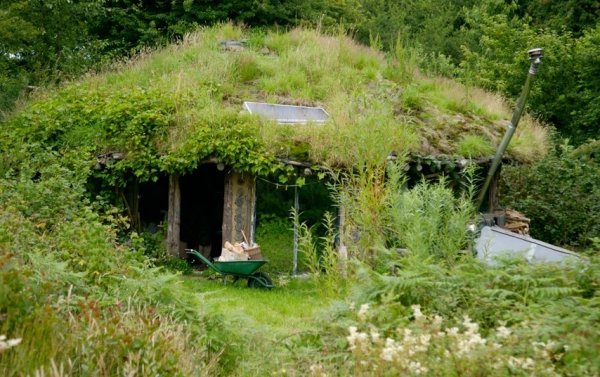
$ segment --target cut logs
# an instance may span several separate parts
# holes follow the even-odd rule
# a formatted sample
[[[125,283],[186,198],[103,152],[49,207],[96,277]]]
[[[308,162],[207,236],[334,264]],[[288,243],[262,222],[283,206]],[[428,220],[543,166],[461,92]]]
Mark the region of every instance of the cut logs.
[[[259,245],[255,244],[250,245],[249,243],[245,242],[237,242],[233,244],[226,240],[222,249],[221,256],[216,260],[221,261],[234,261],[257,260],[262,260],[261,251]]]

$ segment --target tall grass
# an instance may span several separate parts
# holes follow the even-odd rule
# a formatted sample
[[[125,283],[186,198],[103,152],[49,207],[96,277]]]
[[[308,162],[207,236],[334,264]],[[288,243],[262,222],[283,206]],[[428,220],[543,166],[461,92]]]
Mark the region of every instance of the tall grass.
[[[436,183],[422,182],[409,191],[403,187],[402,169],[393,166],[386,170],[385,179],[371,170],[356,171],[352,178],[346,176],[338,192],[347,214],[345,243],[352,252],[348,279],[352,288],[345,304],[334,307],[321,325],[325,327],[319,345],[330,352],[327,357],[303,358],[300,362],[309,364],[312,375],[349,374],[360,376],[413,375],[474,375],[506,376],[515,374],[552,376],[565,375],[580,376],[600,373],[596,349],[600,336],[596,325],[600,287],[600,261],[595,257],[573,265],[545,264],[532,265],[522,260],[505,260],[492,267],[483,264],[472,254],[467,226],[474,221],[475,213],[471,199],[472,189],[457,197],[445,184],[443,179]]]
[[[326,212],[323,219],[323,223],[325,230],[325,234],[317,239],[316,239],[312,228],[309,228],[306,222],[300,222],[300,216],[296,211],[292,210],[291,215],[292,220],[298,230],[298,249],[302,257],[304,263],[307,267],[313,280],[322,287],[323,291],[332,296],[335,296],[344,291],[345,285],[345,278],[347,274],[347,261],[345,257],[341,257],[338,251],[338,236],[334,217],[330,212]]]
[[[500,120],[510,118],[510,110],[494,95],[441,78],[424,76],[416,69],[418,52],[398,44],[394,54],[386,56],[378,50],[359,45],[343,34],[324,35],[318,31],[298,28],[285,33],[277,31],[254,31],[228,24],[202,28],[186,36],[181,43],[158,50],[145,52],[129,61],[118,64],[111,70],[94,75],[38,99],[13,117],[12,122],[37,129],[46,127],[59,133],[57,142],[73,145],[87,144],[101,151],[121,149],[129,153],[129,160],[147,160],[148,156],[139,149],[149,147],[163,158],[183,159],[178,153],[187,153],[186,159],[200,159],[221,152],[213,145],[195,150],[185,143],[190,139],[205,138],[214,125],[233,124],[247,127],[267,153],[275,156],[303,158],[330,166],[354,166],[362,154],[382,162],[389,153],[443,153],[453,155],[465,153],[456,146],[465,135],[484,135],[494,145],[504,131]],[[301,126],[285,131],[275,124],[239,115],[242,102],[250,100],[324,107],[331,115],[330,121],[323,125]],[[515,158],[529,160],[540,154],[547,142],[545,128],[523,119],[510,152]],[[124,126],[141,121],[131,108],[144,102],[147,123],[159,115],[166,129],[144,141],[143,146],[131,144],[132,138],[120,129],[113,130],[115,123]],[[221,49],[219,42],[230,38],[248,40],[244,51],[229,51]],[[472,148],[465,151],[474,154],[487,153],[487,149]],[[297,145],[303,145],[298,156],[293,153]],[[26,131],[27,138],[35,138],[37,134]]]
[[[142,375],[209,375],[213,360],[204,348],[202,319],[198,315],[199,302],[193,294],[182,289],[177,276],[152,267],[139,251],[118,242],[114,219],[96,214],[84,198],[85,164],[71,166],[73,156],[69,154],[58,155],[41,148],[30,147],[36,151],[27,162],[16,165],[9,172],[11,179],[0,179],[0,334],[12,339],[21,339],[21,343],[0,352],[0,374],[4,376],[39,375],[80,375],[85,376]]]

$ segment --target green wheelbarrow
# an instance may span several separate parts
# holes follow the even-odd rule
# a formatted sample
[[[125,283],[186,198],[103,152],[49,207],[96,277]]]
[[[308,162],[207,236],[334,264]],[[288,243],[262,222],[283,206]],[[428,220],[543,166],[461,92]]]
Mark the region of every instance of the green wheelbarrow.
[[[268,262],[264,260],[232,261],[216,261],[212,262],[207,258],[197,251],[192,249],[186,249],[187,253],[198,258],[210,268],[216,272],[224,276],[230,275],[237,279],[242,278],[248,280],[248,287],[265,288],[270,289],[274,287],[271,278],[264,272],[256,271],[262,266]]]

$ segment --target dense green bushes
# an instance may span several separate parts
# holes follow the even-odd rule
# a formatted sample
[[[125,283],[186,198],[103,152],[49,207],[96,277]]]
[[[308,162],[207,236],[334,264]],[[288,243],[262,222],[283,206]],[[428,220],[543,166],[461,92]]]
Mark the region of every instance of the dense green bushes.
[[[562,375],[573,376],[593,375],[598,373],[598,357],[594,350],[600,336],[594,324],[597,320],[599,277],[598,260],[594,259],[589,265],[567,266],[549,265],[533,266],[520,262],[507,262],[494,268],[481,265],[470,256],[465,256],[459,263],[450,268],[409,258],[396,259],[397,273],[380,275],[365,271],[348,306],[335,311],[336,321],[329,329],[345,340],[344,347],[339,347],[335,366],[326,359],[314,362],[315,366],[329,373],[334,367],[355,375],[376,376],[401,374],[442,376],[455,375],[476,375],[504,376],[518,374]],[[336,337],[323,336],[323,347],[332,347]]]
[[[0,353],[0,374],[7,376],[41,373],[61,373],[81,375],[116,375],[128,373],[202,375],[208,373],[205,366],[210,360],[202,340],[203,328],[196,311],[199,305],[197,299],[189,293],[180,289],[177,276],[150,267],[140,251],[116,242],[113,219],[97,215],[84,200],[85,164],[79,164],[78,152],[61,155],[40,148],[23,148],[31,157],[18,163],[10,162],[3,166],[0,182],[0,334],[12,339],[21,339],[21,343]],[[15,149],[17,157],[23,150]]]
[[[600,236],[600,223],[597,218],[600,211],[600,166],[597,159],[598,153],[598,142],[592,142],[575,149],[565,142],[543,160],[529,166],[506,167],[503,172],[503,183],[501,195],[503,205],[517,209],[531,218],[531,234],[535,237],[551,243],[583,249],[591,244],[591,238]]]
[[[597,256],[571,264],[529,264],[524,260],[502,260],[492,267],[484,264],[469,250],[470,236],[467,227],[474,214],[468,203],[455,198],[443,184],[422,183],[415,191],[396,190],[398,181],[392,170],[387,173],[394,178],[385,182],[371,179],[345,180],[342,191],[348,190],[344,197],[351,231],[345,241],[353,257],[344,269],[323,269],[329,274],[338,274],[337,278],[314,274],[323,292],[337,292],[326,288],[333,281],[340,278],[339,288],[347,287],[345,302],[335,305],[321,324],[326,329],[312,339],[313,354],[299,360],[299,369],[309,363],[312,376],[330,375],[385,376],[391,375],[474,376],[484,375],[497,376],[525,375],[566,376],[596,375],[599,371],[596,349],[600,336],[596,325],[600,300],[600,263]],[[396,250],[399,245],[407,248],[400,253]],[[356,257],[363,259],[366,263],[358,262]]]

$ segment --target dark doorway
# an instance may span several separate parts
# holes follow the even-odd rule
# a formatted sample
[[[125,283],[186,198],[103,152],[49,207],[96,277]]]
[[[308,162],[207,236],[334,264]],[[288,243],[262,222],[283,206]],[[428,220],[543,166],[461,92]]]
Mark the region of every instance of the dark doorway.
[[[218,170],[215,164],[206,164],[200,166],[190,174],[180,177],[181,203],[180,238],[184,248],[193,248],[212,258],[216,258],[221,254],[225,172]],[[165,174],[155,182],[144,182],[139,185],[139,209],[141,226],[142,230],[151,233],[162,231],[166,233],[168,214],[169,177]]]
[[[222,240],[222,230],[224,195],[225,172],[218,170],[215,164],[200,165],[192,174],[180,177],[181,197],[181,209],[180,240],[185,243],[185,247],[198,250],[206,255],[210,253],[210,258],[216,258],[221,254]]]
[[[139,184],[139,209],[141,230],[150,233],[155,233],[161,230],[160,227],[166,227],[168,210],[168,191],[169,180],[167,175],[161,175],[156,182],[145,182]]]

